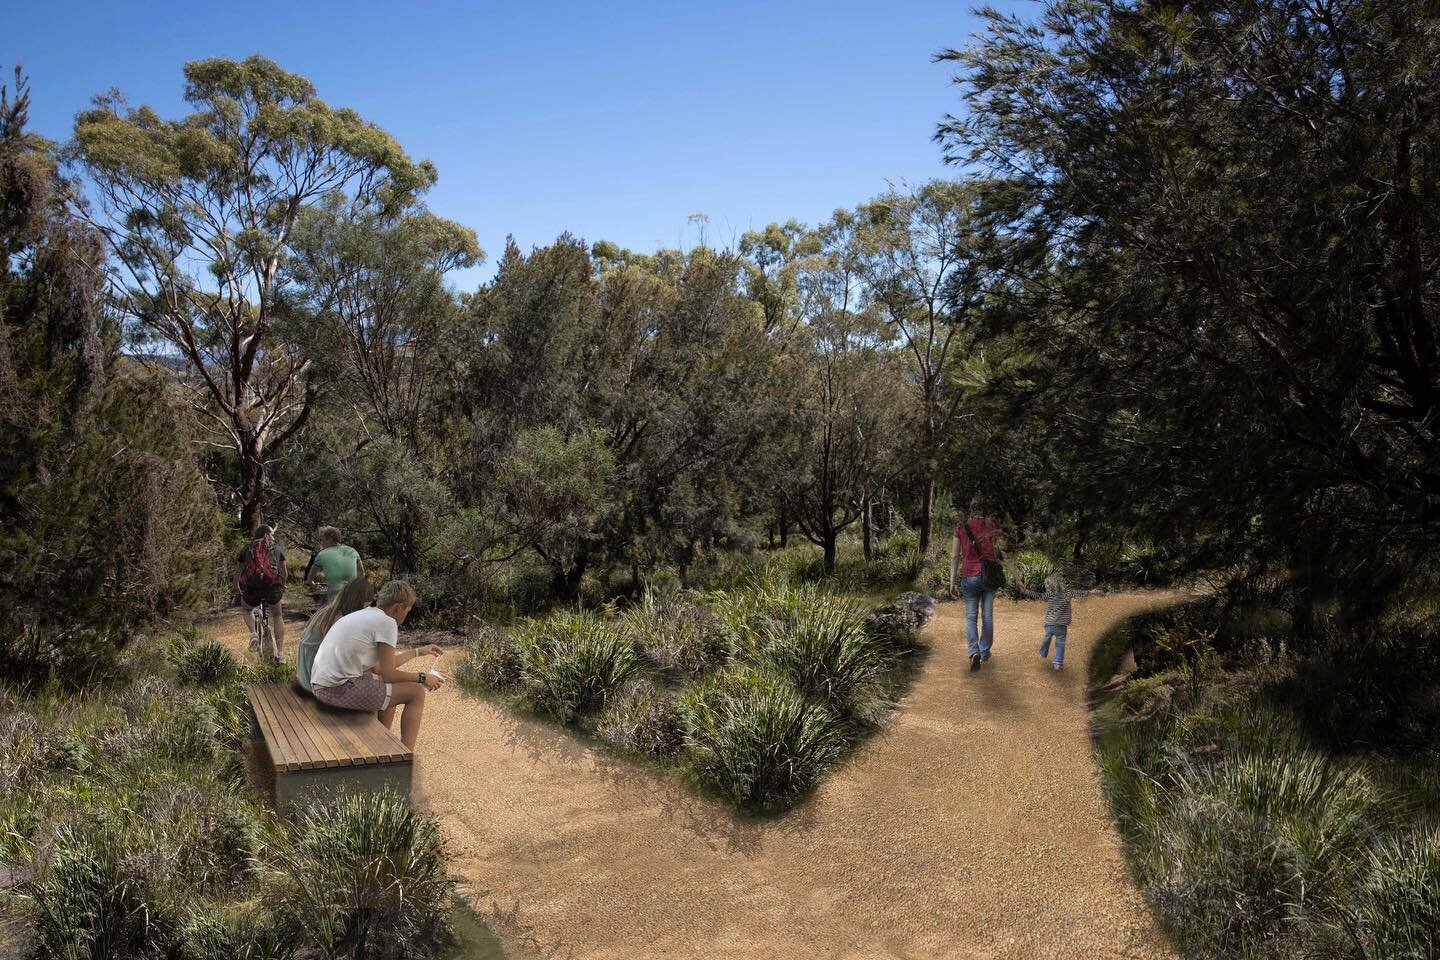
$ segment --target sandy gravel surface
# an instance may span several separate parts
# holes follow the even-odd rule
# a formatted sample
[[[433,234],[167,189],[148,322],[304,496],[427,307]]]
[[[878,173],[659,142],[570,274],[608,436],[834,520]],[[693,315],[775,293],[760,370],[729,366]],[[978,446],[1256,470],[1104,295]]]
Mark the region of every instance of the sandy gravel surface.
[[[1036,655],[1044,604],[998,602],[995,658],[979,674],[967,672],[962,606],[945,603],[928,632],[934,650],[889,731],[874,739],[803,806],[776,821],[744,821],[666,778],[609,757],[552,727],[514,715],[452,687],[430,698],[417,761],[417,796],[442,822],[455,870],[502,934],[544,956],[583,958],[1026,958],[1154,958],[1171,956],[1130,880],[1101,796],[1087,731],[1083,668],[1095,639],[1118,620],[1164,600],[1160,595],[1126,594],[1076,600],[1066,671],[1056,674]]]

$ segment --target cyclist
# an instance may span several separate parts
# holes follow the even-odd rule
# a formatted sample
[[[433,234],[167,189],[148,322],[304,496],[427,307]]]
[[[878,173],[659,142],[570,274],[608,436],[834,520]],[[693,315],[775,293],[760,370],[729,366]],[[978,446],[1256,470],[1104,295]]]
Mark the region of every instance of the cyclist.
[[[240,553],[237,564],[235,582],[241,596],[244,619],[251,632],[251,650],[260,656],[278,661],[283,659],[285,629],[284,625],[282,603],[287,574],[285,553],[275,540],[274,530],[271,526],[262,524],[256,528],[254,538]],[[274,645],[272,650],[258,650],[258,639],[256,635],[255,609],[264,604],[270,622]]]
[[[336,599],[347,583],[364,575],[364,566],[359,554],[354,548],[342,543],[339,530],[332,526],[323,526],[317,531],[321,549],[312,556],[304,578],[307,584],[314,584],[313,574],[318,571],[324,575],[326,595],[323,603],[328,604]]]

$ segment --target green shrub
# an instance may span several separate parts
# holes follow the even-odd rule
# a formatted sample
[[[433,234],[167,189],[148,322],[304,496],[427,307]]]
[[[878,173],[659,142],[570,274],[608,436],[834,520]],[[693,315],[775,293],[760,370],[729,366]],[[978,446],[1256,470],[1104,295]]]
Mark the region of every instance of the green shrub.
[[[178,676],[185,683],[207,686],[223,683],[233,678],[238,670],[236,660],[227,647],[215,640],[207,640],[189,648],[179,658],[176,665]]]
[[[668,758],[677,755],[684,744],[685,728],[679,705],[675,697],[658,689],[652,684],[632,681],[614,697],[597,725],[597,733],[606,741],[624,749],[655,758]]]
[[[528,623],[518,632],[517,643],[522,659],[522,694],[536,711],[567,723],[572,722],[577,716],[599,711],[621,684],[639,671],[642,663],[629,640],[596,616],[581,614],[562,614],[545,621]]]
[[[1355,928],[1359,930],[1365,947],[1365,956],[1415,960],[1431,960],[1440,955],[1440,831],[1433,830],[1385,842],[1372,855],[1368,877],[1359,890]]]
[[[63,826],[53,835],[48,857],[38,867],[36,875],[21,885],[19,893],[30,923],[39,954],[64,960],[96,960],[163,955],[163,947],[174,940],[175,924],[173,910],[154,896],[159,870],[145,855],[147,846],[141,837],[118,831],[111,824],[103,823],[84,830]]]
[[[657,668],[670,672],[683,679],[692,679],[711,669],[725,665],[732,655],[729,637],[708,608],[692,594],[658,594],[652,591],[646,593],[639,603],[624,615],[619,627]]]
[[[469,638],[456,673],[456,680],[464,687],[472,690],[505,692],[517,688],[522,680],[523,660],[518,646],[512,637],[487,627]]]
[[[1167,920],[1197,957],[1275,955],[1327,937],[1327,919],[1346,899],[1377,830],[1385,821],[1383,800],[1367,777],[1357,768],[1336,764],[1315,752],[1295,745],[1274,744],[1268,752],[1231,757],[1178,776],[1171,787],[1170,805],[1153,834],[1160,842],[1157,860],[1162,866],[1149,889]]]
[[[1058,565],[1049,555],[1037,550],[1018,550],[1008,556],[1009,575],[1005,589],[1006,595],[1015,598],[1019,597],[1021,588],[1034,593],[1043,592],[1045,580],[1059,569]]]
[[[791,618],[770,621],[768,634],[762,642],[762,657],[802,693],[824,703],[837,715],[874,722],[883,715],[886,706],[879,697],[882,679],[895,663],[895,652],[884,639],[866,631],[863,622],[849,609],[833,605],[802,608]]]
[[[247,903],[221,907],[207,905],[193,909],[184,920],[178,936],[180,943],[178,953],[185,960],[291,960],[301,955],[297,931],[277,923],[270,913],[254,904]]]
[[[820,705],[809,701],[783,680],[753,669],[722,673],[689,692],[681,699],[686,728],[686,753],[690,767],[702,782],[736,804],[754,808],[777,808],[803,797],[842,756],[849,745],[845,724]]]
[[[444,870],[444,850],[436,822],[413,811],[405,799],[387,793],[345,797],[328,804],[310,806],[299,815],[293,849],[281,855],[272,877],[270,897],[292,928],[301,931],[326,957],[386,960],[430,955],[449,938],[448,915],[453,899],[453,887]]]

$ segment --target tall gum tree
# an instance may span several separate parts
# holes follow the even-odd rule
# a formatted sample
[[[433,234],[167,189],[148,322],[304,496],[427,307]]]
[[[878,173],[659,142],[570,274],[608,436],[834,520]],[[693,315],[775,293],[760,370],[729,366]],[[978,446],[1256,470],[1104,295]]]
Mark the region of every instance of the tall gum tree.
[[[993,240],[981,195],[974,184],[934,181],[909,191],[890,191],[859,207],[854,216],[857,241],[863,252],[861,270],[870,300],[880,310],[889,333],[910,366],[909,377],[919,425],[917,460],[922,484],[919,526],[920,548],[927,551],[932,535],[934,503],[942,463],[958,422],[965,416],[962,404],[967,394],[963,381],[954,375],[959,353],[969,342],[969,327],[982,305],[995,273],[985,253]]]
[[[148,107],[130,108],[118,93],[104,94],[76,120],[73,152],[89,175],[97,201],[94,222],[110,240],[126,289],[118,296],[136,333],[179,354],[203,387],[201,408],[225,436],[237,460],[239,523],[247,531],[263,520],[265,467],[304,425],[316,401],[318,382],[311,376],[301,333],[309,311],[298,308],[289,267],[293,229],[304,211],[326,199],[357,211],[396,212],[411,206],[437,179],[431,163],[411,161],[393,138],[352,110],[332,108],[319,99],[311,82],[260,56],[240,60],[206,59],[185,65],[185,99],[195,111],[177,120],[165,120]],[[308,307],[329,307],[323,294]]]

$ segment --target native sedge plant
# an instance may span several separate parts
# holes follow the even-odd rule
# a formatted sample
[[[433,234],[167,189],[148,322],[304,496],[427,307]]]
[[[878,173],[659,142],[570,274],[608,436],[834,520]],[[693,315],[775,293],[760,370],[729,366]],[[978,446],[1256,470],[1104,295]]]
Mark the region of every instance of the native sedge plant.
[[[517,633],[516,642],[521,658],[521,695],[535,711],[566,723],[601,710],[614,690],[641,669],[641,660],[630,640],[596,615],[567,613],[545,620],[526,623]]]
[[[750,667],[716,675],[682,697],[681,706],[686,722],[685,754],[688,765],[700,782],[739,806],[761,810],[781,808],[801,798],[841,759],[850,744],[846,724],[821,705],[807,699],[782,678]]]
[[[406,799],[387,793],[348,796],[302,810],[295,826],[293,847],[281,853],[270,873],[269,892],[286,922],[317,947],[322,957],[385,960],[431,955],[451,937],[447,918],[453,903],[453,883],[446,873],[444,849],[436,822],[413,811]]]
[[[897,661],[896,651],[883,637],[866,631],[864,620],[853,611],[836,603],[799,606],[788,619],[770,621],[760,645],[761,659],[785,676],[799,692],[825,705],[837,715],[866,722],[877,722],[886,712],[888,705],[881,696],[882,682]]]

